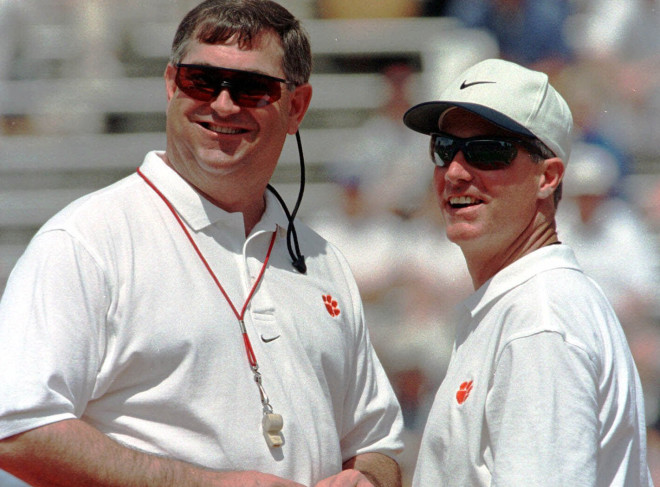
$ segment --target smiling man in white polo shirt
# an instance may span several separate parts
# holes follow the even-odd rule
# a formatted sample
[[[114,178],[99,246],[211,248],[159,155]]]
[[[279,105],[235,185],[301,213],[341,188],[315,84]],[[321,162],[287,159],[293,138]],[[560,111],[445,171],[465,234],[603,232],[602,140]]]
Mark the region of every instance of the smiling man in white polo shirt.
[[[560,243],[555,225],[555,213],[560,197],[562,180],[571,145],[572,116],[563,98],[549,85],[547,75],[501,60],[486,60],[470,68],[449,85],[439,99],[412,107],[403,118],[408,128],[431,135],[431,157],[435,163],[434,184],[449,239],[461,246],[476,291],[459,308],[457,332],[451,362],[428,419],[415,472],[414,486],[651,486],[647,464],[642,390],[638,375],[620,324],[599,287],[582,272],[571,249]]]

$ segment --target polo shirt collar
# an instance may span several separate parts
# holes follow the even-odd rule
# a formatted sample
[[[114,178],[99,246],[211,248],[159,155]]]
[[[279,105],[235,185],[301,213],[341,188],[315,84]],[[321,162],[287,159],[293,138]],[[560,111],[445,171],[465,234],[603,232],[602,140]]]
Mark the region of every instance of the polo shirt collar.
[[[236,212],[230,213],[216,206],[198,192],[161,158],[165,152],[153,151],[147,154],[140,169],[168,200],[173,205],[177,212],[191,229],[198,231],[217,223],[227,226],[244,228],[243,217],[242,213]],[[264,231],[274,231],[277,227],[286,228],[288,224],[286,217],[277,200],[268,190],[266,196],[266,209],[261,219],[255,227],[252,233]]]
[[[555,269],[566,268],[582,271],[572,249],[566,245],[559,244],[542,247],[524,256],[503,269],[485,283],[462,303],[473,317],[492,302],[516,287],[542,272]]]

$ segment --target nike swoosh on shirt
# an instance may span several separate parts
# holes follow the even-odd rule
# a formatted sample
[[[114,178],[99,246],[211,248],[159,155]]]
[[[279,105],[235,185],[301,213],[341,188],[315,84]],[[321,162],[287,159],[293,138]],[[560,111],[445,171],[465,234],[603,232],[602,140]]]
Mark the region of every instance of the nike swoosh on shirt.
[[[466,79],[460,86],[460,90],[476,85],[483,84],[493,84],[497,82],[493,81],[477,81],[468,83]]]
[[[268,343],[273,341],[279,338],[282,335],[278,335],[274,337],[268,338],[267,338],[262,335],[261,334],[261,338],[264,343]]]

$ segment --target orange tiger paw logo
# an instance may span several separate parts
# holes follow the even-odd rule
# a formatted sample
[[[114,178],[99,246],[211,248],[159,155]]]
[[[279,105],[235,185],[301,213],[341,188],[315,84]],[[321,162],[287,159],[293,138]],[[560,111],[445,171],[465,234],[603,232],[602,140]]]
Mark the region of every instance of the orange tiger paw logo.
[[[336,317],[340,314],[340,310],[338,307],[338,302],[333,299],[331,295],[323,295],[323,300],[326,308],[328,312],[332,317]]]
[[[473,387],[473,381],[465,382],[461,384],[456,394],[456,399],[459,404],[463,404],[468,397]]]

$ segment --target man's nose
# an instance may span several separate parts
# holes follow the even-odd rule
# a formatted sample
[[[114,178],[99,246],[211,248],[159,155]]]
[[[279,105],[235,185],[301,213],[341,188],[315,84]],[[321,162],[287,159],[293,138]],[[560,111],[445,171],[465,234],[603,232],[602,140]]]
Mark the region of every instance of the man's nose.
[[[459,150],[454,156],[446,168],[445,177],[448,181],[463,180],[468,180],[472,178],[472,174],[469,169],[470,165],[465,159],[463,152]]]
[[[235,113],[240,111],[240,106],[236,104],[231,96],[230,92],[228,88],[222,88],[219,93],[215,99],[211,101],[211,106],[215,111],[225,113]]]

